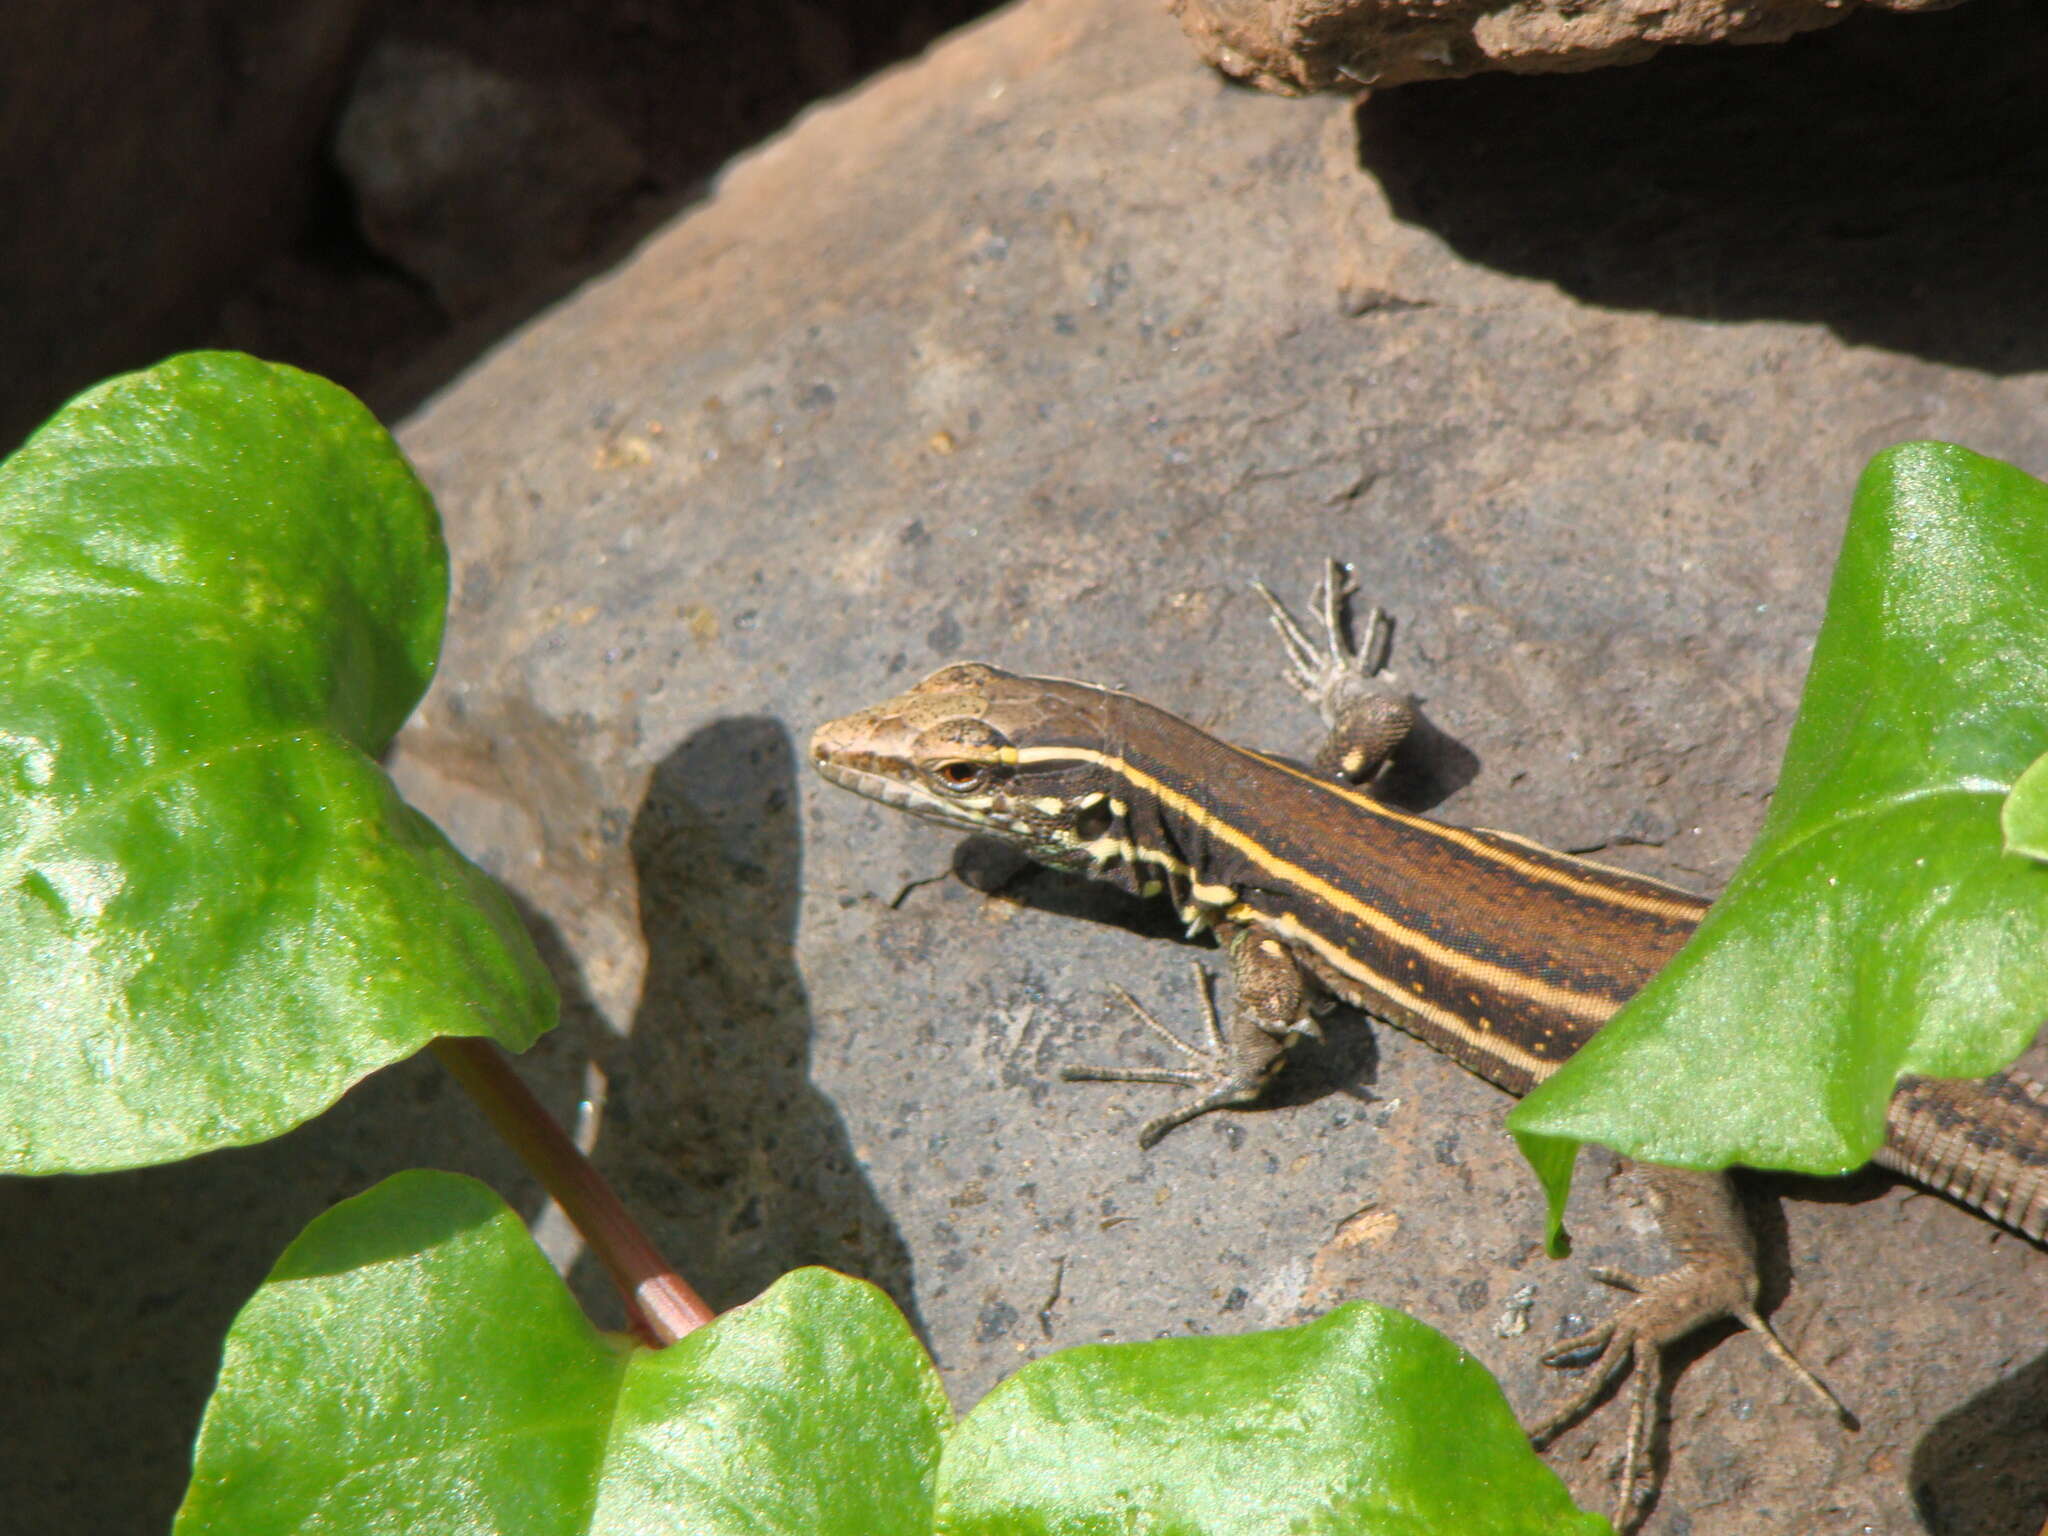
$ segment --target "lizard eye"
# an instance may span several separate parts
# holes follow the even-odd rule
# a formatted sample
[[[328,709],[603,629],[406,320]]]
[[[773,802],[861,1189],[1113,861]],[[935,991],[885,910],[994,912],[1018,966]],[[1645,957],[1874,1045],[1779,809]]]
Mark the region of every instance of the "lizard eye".
[[[955,759],[936,764],[932,771],[945,787],[962,790],[971,788],[982,782],[987,775],[986,765],[971,760]]]
[[[976,790],[993,782],[1004,771],[996,765],[1007,739],[986,721],[971,717],[944,719],[920,735],[911,751],[927,782],[940,793],[959,794]]]

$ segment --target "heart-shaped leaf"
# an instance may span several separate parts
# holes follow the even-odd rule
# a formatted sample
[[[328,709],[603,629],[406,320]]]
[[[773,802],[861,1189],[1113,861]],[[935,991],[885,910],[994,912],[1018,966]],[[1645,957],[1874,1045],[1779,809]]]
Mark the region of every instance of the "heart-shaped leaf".
[[[1859,485],[1805,691],[1770,814],[1756,843],[1688,946],[1576,1057],[1513,1111],[1508,1122],[1545,1174],[1557,1210],[1576,1144],[1593,1140],[1646,1160],[1701,1169],[1739,1163],[1826,1175],[1861,1166],[1883,1139],[1885,1107],[1900,1074],[1974,1078],[2001,1069],[2025,1048],[2048,1011],[2048,866],[2004,849],[2000,811],[2018,779],[2048,748],[2048,487],[2010,466],[1949,445],[1919,442],[1880,454]]]
[[[1526,1536],[1592,1536],[1612,1530],[1605,1519],[1575,1509],[1560,1481],[1531,1451],[1496,1383],[1475,1360],[1433,1330],[1398,1312],[1354,1302],[1308,1325],[1245,1335],[1075,1347],[1033,1363],[997,1387],[953,1432],[940,1465],[937,1530],[945,1536],[1101,1536],[1140,1531],[1161,1536]]]
[[[898,1311],[872,1286],[815,1268],[787,1275],[761,1297],[657,1352],[591,1327],[515,1215],[487,1187],[453,1174],[400,1174],[317,1218],[292,1245],[232,1327],[174,1536],[271,1536],[327,1530],[357,1536],[572,1536],[923,1536],[930,1531],[933,1475],[949,1411],[935,1374]]]
[[[452,1174],[416,1172],[396,1176],[316,1219],[290,1248],[233,1326],[174,1536],[271,1536],[329,1530],[371,1536],[433,1530],[439,1536],[984,1536],[1145,1530],[1182,1536],[1471,1536],[1599,1536],[1607,1522],[1575,1510],[1557,1479],[1532,1453],[1497,1387],[1476,1362],[1420,1322],[1359,1303],[1306,1326],[1244,1336],[1074,1348],[1027,1366],[955,1428],[935,1372],[901,1316],[874,1287],[817,1268],[786,1275],[759,1298],[658,1352],[596,1331],[581,1314],[514,1214],[483,1185]]]
[[[232,354],[193,354],[105,384],[74,400],[0,467],[0,921],[0,1172],[86,1171],[161,1161],[277,1135],[326,1106],[353,1082],[438,1035],[487,1034],[521,1049],[553,1022],[554,992],[505,896],[399,797],[375,762],[433,673],[445,602],[447,564],[432,503],[383,428],[347,393],[307,374]]]

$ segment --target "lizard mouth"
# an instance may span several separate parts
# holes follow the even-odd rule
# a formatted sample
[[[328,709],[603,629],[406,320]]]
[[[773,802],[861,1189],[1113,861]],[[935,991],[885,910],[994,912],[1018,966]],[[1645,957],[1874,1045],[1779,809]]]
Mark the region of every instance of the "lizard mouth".
[[[956,807],[898,779],[824,756],[816,756],[813,761],[817,770],[826,780],[861,796],[935,824],[958,830],[987,831],[985,822],[964,809]]]

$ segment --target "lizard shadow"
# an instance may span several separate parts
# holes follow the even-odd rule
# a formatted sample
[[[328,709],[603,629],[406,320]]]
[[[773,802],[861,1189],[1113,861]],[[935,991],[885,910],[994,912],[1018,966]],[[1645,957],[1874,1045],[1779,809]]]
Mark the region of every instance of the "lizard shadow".
[[[594,1158],[662,1248],[713,1306],[722,1309],[748,1299],[789,1269],[816,1263],[871,1281],[886,1291],[924,1337],[914,1306],[910,1250],[861,1168],[840,1113],[809,1080],[810,1012],[792,950],[798,909],[800,848],[792,743],[781,723],[760,717],[712,722],[669,753],[654,770],[629,834],[648,958],[641,998],[629,1036],[612,1036],[586,996],[564,1003],[608,1083],[603,1129]]]
[[[2033,1531],[2048,1514],[2048,1353],[2043,1354],[1937,1420],[1913,1450],[1909,1479],[1914,1504],[1930,1530],[1940,1536],[2003,1536],[2010,1532]]]
[[[1372,784],[1374,794],[1397,808],[1417,814],[1429,812],[1475,780],[1483,768],[1482,760],[1471,748],[1433,722],[1418,702],[1408,736]]]
[[[1845,341],[2005,375],[2048,367],[2048,292],[2040,284],[2038,255],[2048,235],[2048,95],[2034,87],[2048,63],[2048,12],[2026,0],[1982,0],[1940,15],[1866,15],[1765,48],[1673,48],[1637,66],[1570,75],[1487,75],[1372,94],[1355,113],[1359,163],[1381,182],[1397,219],[1432,231],[1462,256],[1502,272],[1543,280],[1592,305],[1726,321],[1820,322]],[[1374,291],[1353,300],[1360,313],[1414,302]]]

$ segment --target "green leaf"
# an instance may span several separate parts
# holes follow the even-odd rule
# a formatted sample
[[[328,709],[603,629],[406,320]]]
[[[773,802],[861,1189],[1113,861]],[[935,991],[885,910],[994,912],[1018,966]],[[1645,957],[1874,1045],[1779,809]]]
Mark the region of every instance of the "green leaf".
[[[1980,1077],[2011,1062],[2048,1014],[2048,866],[2004,851],[1999,813],[2009,791],[2048,746],[2048,488],[2013,467],[1946,444],[1913,443],[1887,451],[1870,464],[1858,489],[1805,692],[1769,817],[1756,843],[1690,944],[1585,1049],[1509,1116],[1517,1136],[1600,1143],[1649,1161],[1703,1169],[1739,1163],[1830,1175],[1863,1165],[1883,1139],[1885,1108],[1898,1075]],[[1570,1156],[1551,1159],[1553,1215],[1562,1202]]]
[[[1474,1359],[1419,1322],[1383,1308],[1355,1302],[1302,1327],[1239,1336],[1076,1347],[1031,1364],[997,1387],[952,1433],[940,1466],[937,1530],[947,1536],[1275,1536],[1528,1536],[1609,1532],[1605,1519],[1575,1510],[1558,1478],[1534,1456],[1495,1382]]]
[[[1600,1536],[1607,1522],[1573,1509],[1560,1482],[1532,1453],[1492,1378],[1448,1340],[1401,1314],[1357,1303],[1303,1327],[1237,1337],[1075,1348],[1031,1365],[1000,1387],[948,1437],[949,1410],[933,1369],[900,1315],[874,1287],[822,1270],[802,1270],[663,1352],[599,1333],[585,1320],[514,1214],[484,1186],[453,1174],[403,1173],[318,1218],[291,1247],[233,1326],[173,1536],[387,1535],[428,1530],[443,1536],[953,1536],[1136,1532],[1258,1536]]]
[[[220,1380],[198,1436],[193,1481],[173,1529],[179,1536],[305,1532],[563,1532],[583,1530],[628,1349],[593,1330],[513,1214],[481,1183],[440,1173],[412,1172],[396,1176],[314,1220],[287,1251],[228,1333]]]
[[[484,1186],[452,1174],[402,1173],[315,1220],[292,1246],[232,1327],[174,1536],[266,1536],[306,1533],[544,1536],[586,1532],[623,1536],[918,1536],[930,1530],[932,1476],[948,1411],[934,1373],[900,1315],[874,1287],[817,1269],[786,1276],[761,1297],[658,1353],[600,1333],[588,1323],[515,1216]]]
[[[304,373],[231,354],[194,354],[106,383],[73,401],[0,467],[0,888],[0,1172],[86,1171],[162,1161],[277,1135],[326,1106],[357,1079],[439,1035],[488,1034],[521,1049],[553,1022],[554,992],[508,900],[399,797],[374,761],[427,687],[439,643],[448,570],[433,505],[384,429],[346,392]]]
[[[785,1275],[763,1295],[659,1353],[636,1351],[628,1368],[591,1531],[602,1536],[925,1536],[932,1530],[933,1483],[951,1410],[932,1364],[893,1305],[875,1286],[812,1267]]]
[[[2048,861],[2048,754],[2033,763],[2017,780],[2002,809],[2001,822],[2006,852]]]

